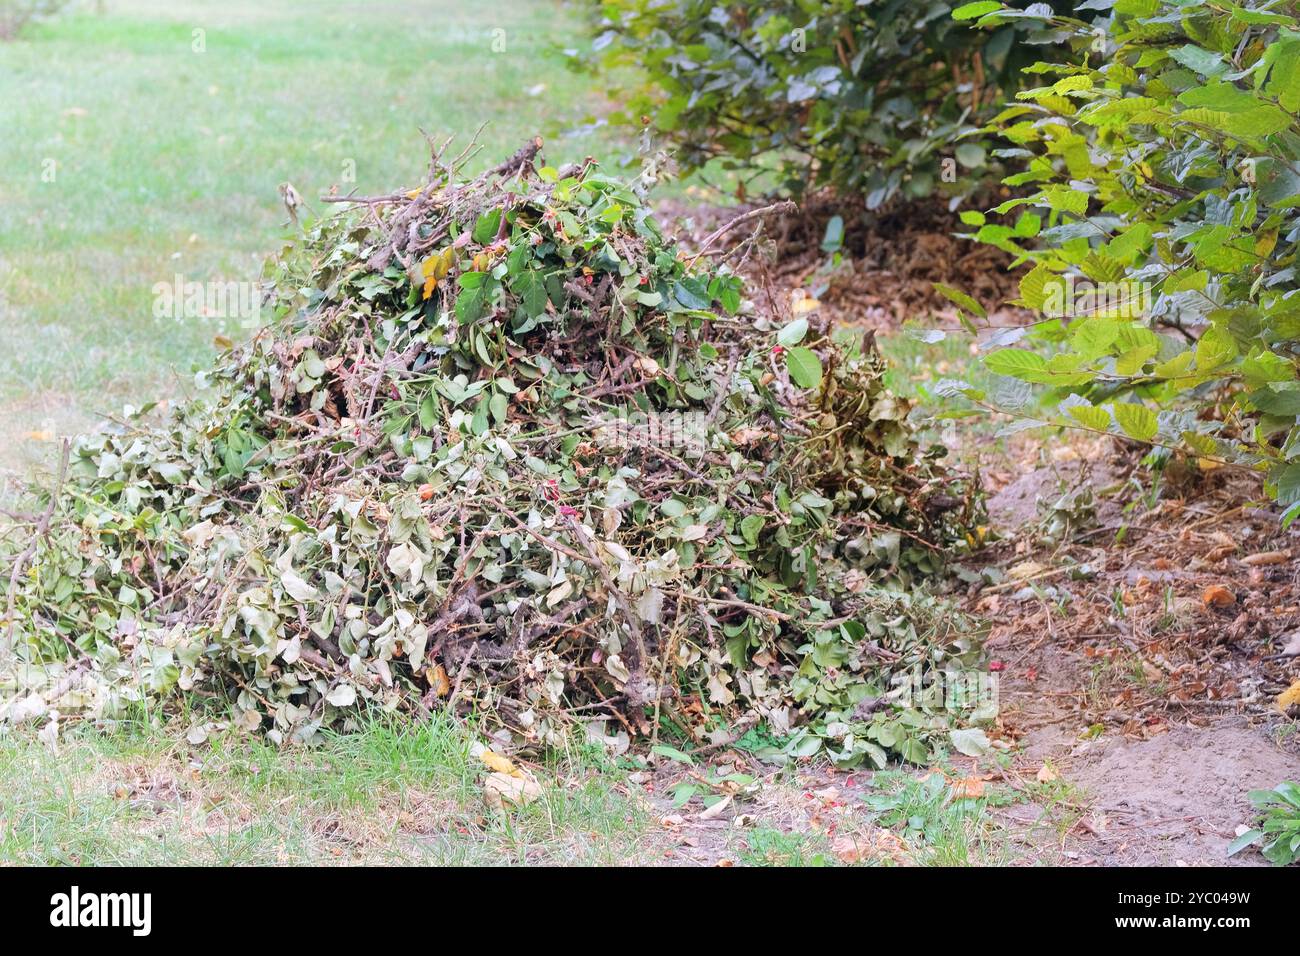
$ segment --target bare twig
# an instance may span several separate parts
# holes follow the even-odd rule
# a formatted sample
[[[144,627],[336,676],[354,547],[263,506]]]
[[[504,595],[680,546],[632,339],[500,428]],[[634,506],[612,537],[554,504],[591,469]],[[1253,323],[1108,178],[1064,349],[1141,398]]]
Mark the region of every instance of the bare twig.
[[[721,227],[705,239],[700,248],[689,264],[692,265],[709,250],[716,241],[735,228],[754,220],[771,216],[788,215],[798,211],[798,205],[792,201],[786,200],[763,207],[751,210],[735,218]]]

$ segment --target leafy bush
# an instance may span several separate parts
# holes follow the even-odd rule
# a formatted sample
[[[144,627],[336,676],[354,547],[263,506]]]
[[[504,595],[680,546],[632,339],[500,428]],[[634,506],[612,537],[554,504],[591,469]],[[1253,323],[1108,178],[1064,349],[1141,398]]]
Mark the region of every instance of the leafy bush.
[[[700,0],[609,0],[600,4],[593,63],[612,72],[632,67],[638,80],[630,88],[614,90],[626,108],[613,121],[639,126],[643,115],[678,147],[684,165],[694,168],[722,156],[727,167],[754,174],[776,163],[783,188],[796,196],[813,186],[830,186],[845,194],[861,194],[872,209],[898,197],[920,198],[939,190],[952,195],[970,194],[986,177],[986,151],[978,140],[953,141],[972,131],[1008,91],[1018,87],[1020,68],[1043,54],[1033,45],[1054,39],[1032,19],[1010,23],[987,35],[952,21],[955,3],[906,0],[779,0],[745,4]]]
[[[1300,385],[1300,296],[1295,293],[1300,211],[1300,24],[1292,5],[1116,0],[1109,19],[1094,25],[1062,16],[1050,19],[1054,27],[1068,31],[1081,59],[1077,65],[1038,63],[1027,70],[1045,84],[1017,95],[1022,102],[1003,111],[990,126],[1013,144],[999,155],[1022,160],[1025,168],[1004,182],[1035,190],[995,208],[997,215],[1019,210],[1015,224],[987,222],[982,213],[963,213],[978,239],[999,245],[1036,265],[1021,281],[1019,303],[1043,315],[1033,330],[1000,331],[991,342],[1005,347],[1026,334],[1053,347],[1050,358],[1028,349],[1004,348],[987,356],[989,369],[1024,382],[1044,385],[1058,423],[1119,434],[1158,446],[1160,455],[1177,448],[1208,462],[1237,464],[1268,471],[1268,487],[1294,518],[1300,508]],[[992,11],[977,23],[998,30],[1007,14]],[[1093,0],[1092,8],[1110,8],[1112,0]]]
[[[1283,782],[1271,790],[1259,790],[1248,793],[1251,803],[1260,813],[1259,826],[1244,833],[1231,843],[1228,850],[1230,856],[1250,846],[1259,845],[1261,854],[1274,865],[1287,865],[1300,862],[1300,786],[1293,782]]]

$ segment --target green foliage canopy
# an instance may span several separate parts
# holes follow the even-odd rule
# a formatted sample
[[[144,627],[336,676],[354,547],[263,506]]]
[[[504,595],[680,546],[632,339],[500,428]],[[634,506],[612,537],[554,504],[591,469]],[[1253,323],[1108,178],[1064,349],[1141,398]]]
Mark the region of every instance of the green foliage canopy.
[[[600,4],[592,65],[609,70],[612,77],[631,68],[634,81],[613,93],[624,105],[613,121],[640,126],[643,116],[678,148],[678,157],[691,169],[715,159],[746,174],[775,169],[783,190],[795,195],[826,185],[846,195],[862,195],[870,209],[900,198],[922,198],[939,191],[956,196],[972,193],[989,176],[987,151],[978,138],[967,138],[1007,93],[1019,87],[1020,68],[1045,55],[1042,45],[1056,40],[1039,17],[1013,17],[988,34],[970,30],[952,16],[973,16],[989,5],[905,0],[785,0],[742,4],[700,0],[609,0]],[[1050,14],[1053,4],[1035,4]]]
[[[964,213],[979,240],[999,245],[1034,265],[1021,282],[1019,304],[1044,315],[1031,334],[1056,346],[1049,358],[1019,347],[994,351],[987,359],[992,371],[1045,386],[1063,424],[1118,433],[1205,458],[1268,470],[1270,490],[1294,517],[1300,509],[1300,383],[1297,379],[1300,309],[1294,265],[1300,232],[1300,24],[1290,4],[1194,3],[1164,0],[1093,0],[1087,7],[1110,10],[1098,24],[1057,16],[1052,25],[1071,32],[1079,64],[1038,63],[1026,70],[1042,84],[1024,91],[989,126],[1012,144],[998,155],[1024,163],[1005,183],[1033,190],[994,209],[994,214],[1019,216],[1015,226]],[[1000,30],[1007,12],[983,14],[978,26]],[[994,338],[1009,345],[1019,332]]]

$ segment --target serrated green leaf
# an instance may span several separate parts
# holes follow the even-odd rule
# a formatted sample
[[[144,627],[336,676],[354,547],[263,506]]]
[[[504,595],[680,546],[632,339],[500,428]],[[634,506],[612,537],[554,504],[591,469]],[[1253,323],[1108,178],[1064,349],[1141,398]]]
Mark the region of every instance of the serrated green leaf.
[[[1069,414],[1085,427],[1097,431],[1108,432],[1111,422],[1111,416],[1105,409],[1086,405],[1072,405],[1067,408]]]
[[[952,287],[941,283],[934,283],[935,290],[948,299],[962,308],[983,319],[988,317],[986,311],[980,303],[968,294]]]
[[[1111,406],[1115,420],[1123,432],[1130,437],[1140,441],[1151,441],[1158,433],[1158,420],[1156,414],[1145,406],[1134,403],[1116,403]]]
[[[1047,361],[1038,353],[1016,348],[1007,348],[989,354],[985,360],[986,366],[994,373],[1033,382],[1042,381],[1047,371]]]

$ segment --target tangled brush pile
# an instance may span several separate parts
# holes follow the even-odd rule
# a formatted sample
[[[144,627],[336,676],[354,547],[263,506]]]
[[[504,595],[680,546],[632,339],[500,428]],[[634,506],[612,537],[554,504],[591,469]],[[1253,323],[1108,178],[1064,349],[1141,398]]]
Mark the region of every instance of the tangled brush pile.
[[[202,698],[276,740],[310,740],[322,726],[343,724],[362,707],[470,710],[517,740],[552,743],[577,721],[603,717],[620,736],[671,723],[698,740],[747,713],[801,754],[824,744],[846,764],[896,753],[921,760],[949,717],[891,686],[901,674],[971,666],[979,648],[969,627],[910,586],[965,542],[978,505],[966,485],[915,449],[903,402],[885,390],[879,356],[797,321],[781,328],[749,313],[739,276],[690,264],[658,230],[639,192],[585,165],[560,171],[540,166],[536,142],[491,172],[465,182],[436,149],[428,183],[412,192],[352,201],[350,211],[322,221],[271,267],[272,323],[199,376],[195,395],[170,411],[144,410],[75,443],[60,484],[45,493],[40,527],[14,527],[8,541],[10,667],[0,674],[0,722],[75,714],[110,720],[134,704]]]

